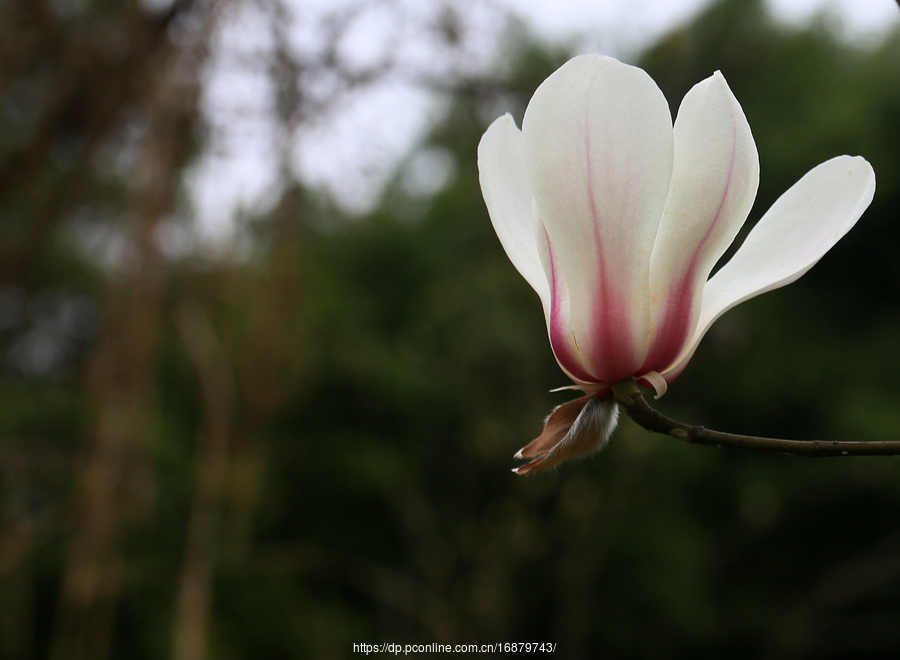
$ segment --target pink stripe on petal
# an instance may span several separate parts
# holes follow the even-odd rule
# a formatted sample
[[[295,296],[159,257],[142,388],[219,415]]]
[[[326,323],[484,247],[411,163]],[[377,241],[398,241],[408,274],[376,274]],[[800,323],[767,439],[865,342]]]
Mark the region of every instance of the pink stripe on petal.
[[[664,375],[669,382],[684,369],[702,338],[716,319],[739,303],[762,293],[776,289],[794,281],[807,271],[854,225],[871,202],[875,189],[875,176],[870,164],[860,157],[839,156],[815,167],[779,198],[754,227],[735,254],[705,285],[700,318],[688,345]]]
[[[590,122],[585,122],[586,147],[586,159],[587,189],[598,262],[598,284],[594,300],[590,301],[592,313],[591,364],[601,380],[607,383],[618,383],[633,375],[636,364],[634,358],[635,350],[630,307],[626,292],[619,289],[611,280],[604,253],[604,243],[600,228],[603,224],[596,199],[590,145]]]
[[[569,340],[571,329],[570,325],[564,317],[562,306],[563,299],[560,284],[560,277],[552,247],[545,228],[542,233],[544,238],[549,265],[550,293],[551,306],[549,324],[549,334],[551,347],[559,363],[568,374],[584,382],[597,382],[598,380],[584,369],[580,361],[573,352]],[[573,334],[572,342],[577,344]]]
[[[645,72],[600,56],[583,56],[570,61],[541,85],[529,104],[522,122],[529,181],[535,204],[553,244],[558,294],[563,296],[550,325],[551,341],[561,363],[591,376],[590,382],[607,384],[607,378],[625,379],[637,371],[647,351],[649,264],[652,247],[663,213],[672,171],[673,136],[670,110],[661,92]],[[550,281],[549,259],[541,242],[542,263]]]
[[[654,334],[650,339],[650,350],[639,372],[657,371],[661,372],[675,360],[689,339],[694,314],[692,312],[697,290],[695,279],[696,260],[691,263],[687,272],[670,292],[666,304],[666,309],[657,326],[650,331]]]
[[[663,372],[672,365],[689,341],[697,320],[703,285],[712,267],[726,245],[725,241],[718,241],[722,245],[708,244],[715,240],[723,222],[733,222],[734,218],[726,212],[735,172],[738,142],[738,123],[733,121],[732,128],[731,151],[728,171],[716,210],[705,232],[693,252],[682,275],[674,280],[668,290],[663,313],[657,320],[650,342],[650,349],[640,372],[653,371]]]
[[[591,359],[592,365],[602,381],[609,383],[618,383],[632,376],[637,365],[634,359],[634,351],[632,325],[629,306],[623,295],[610,285],[605,264],[601,257],[600,266],[598,299],[593,306],[593,336]]]

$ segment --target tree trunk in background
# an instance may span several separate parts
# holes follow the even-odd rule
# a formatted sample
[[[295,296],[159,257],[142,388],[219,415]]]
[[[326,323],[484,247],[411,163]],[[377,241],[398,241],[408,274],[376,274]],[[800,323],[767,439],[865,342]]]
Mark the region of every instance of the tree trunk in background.
[[[185,128],[192,118],[194,89],[179,86],[166,74],[165,59],[161,57],[154,72],[149,76],[147,108],[150,128],[146,139],[140,173],[144,180],[139,192],[138,213],[133,233],[136,257],[124,281],[113,279],[106,306],[104,334],[92,359],[89,387],[96,402],[95,442],[80,474],[80,493],[74,531],[70,541],[52,643],[52,660],[102,660],[109,657],[116,605],[127,568],[121,549],[122,537],[152,486],[151,468],[146,461],[152,447],[156,351],[162,313],[163,270],[154,240],[157,223],[172,209],[180,181],[180,162],[186,141]]]

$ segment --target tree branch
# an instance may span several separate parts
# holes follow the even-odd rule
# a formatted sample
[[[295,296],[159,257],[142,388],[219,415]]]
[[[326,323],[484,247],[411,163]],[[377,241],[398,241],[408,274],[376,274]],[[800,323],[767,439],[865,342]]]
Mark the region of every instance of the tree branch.
[[[627,415],[639,425],[650,432],[661,433],[692,444],[696,444],[771,452],[776,452],[808,457],[894,455],[900,454],[900,441],[805,441],[765,438],[724,433],[707,429],[701,426],[690,426],[665,417],[649,406],[636,382],[629,380],[612,387],[616,402],[623,407]]]

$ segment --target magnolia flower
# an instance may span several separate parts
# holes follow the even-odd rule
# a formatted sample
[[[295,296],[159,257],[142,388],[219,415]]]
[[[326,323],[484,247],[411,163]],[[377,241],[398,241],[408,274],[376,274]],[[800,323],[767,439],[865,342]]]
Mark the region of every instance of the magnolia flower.
[[[723,313],[741,302],[794,281],[807,271],[854,225],[873,198],[875,183],[873,168],[861,157],[839,156],[816,166],[780,197],[756,225],[731,259],[710,279],[709,274],[741,228],[753,204],[758,184],[758,152],[742,109],[719,71],[693,87],[683,100],[674,125],[664,95],[645,71],[596,54],[571,59],[538,88],[526,109],[521,132],[508,113],[491,124],[478,146],[478,163],[482,190],[494,228],[509,258],[542,300],[551,346],[560,367],[585,396],[558,407],[548,418],[542,435],[515,455],[532,461],[515,470],[520,474],[547,468],[573,456],[585,455],[603,446],[615,427],[618,411],[610,387],[631,378],[656,390],[657,399],[684,369],[708,329]]]

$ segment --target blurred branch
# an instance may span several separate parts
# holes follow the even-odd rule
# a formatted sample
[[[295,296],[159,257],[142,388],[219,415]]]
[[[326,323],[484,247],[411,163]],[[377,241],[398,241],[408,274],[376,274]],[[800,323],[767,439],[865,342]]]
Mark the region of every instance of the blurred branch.
[[[0,283],[19,282],[32,272],[57,222],[90,188],[92,172],[91,160],[100,145],[121,125],[129,110],[142,106],[160,63],[160,54],[170,51],[167,30],[182,2],[163,15],[153,15],[139,9],[106,8],[89,15],[80,29],[68,27],[44,3],[20,2],[13,4],[11,23],[0,28],[0,96],[6,104],[11,97],[30,98],[15,89],[39,88],[42,82],[52,91],[43,102],[19,100],[27,114],[34,115],[33,124],[24,134],[28,137],[20,148],[0,148],[0,199],[24,203],[22,230],[8,237],[0,249]]]
[[[149,126],[141,159],[142,181],[134,193],[135,221],[131,231],[135,252],[130,273],[110,280],[104,330],[91,361],[90,387],[96,411],[96,431],[79,477],[79,498],[68,549],[49,655],[54,660],[101,660],[113,656],[115,618],[127,562],[122,550],[123,532],[132,525],[150,491],[140,477],[150,472],[147,458],[155,405],[155,375],[164,289],[164,272],[155,240],[157,224],[176,204],[180,171],[189,154],[190,136],[195,119],[196,74],[185,83],[166,75],[168,68],[161,66],[144,80],[144,103]],[[155,54],[159,65],[173,62],[171,49],[162,46]]]
[[[212,597],[212,586],[220,534],[223,497],[228,473],[234,384],[230,365],[223,347],[207,314],[199,305],[184,303],[178,311],[175,320],[189,357],[198,373],[205,417],[197,459],[195,491],[188,531],[174,630],[172,660],[201,660],[207,657]]]
[[[648,431],[668,435],[676,439],[695,444],[789,454],[809,457],[895,455],[900,454],[900,441],[805,441],[777,439],[731,434],[707,429],[701,426],[692,426],[667,418],[649,406],[635,381],[628,380],[613,387],[614,397],[632,420]]]

